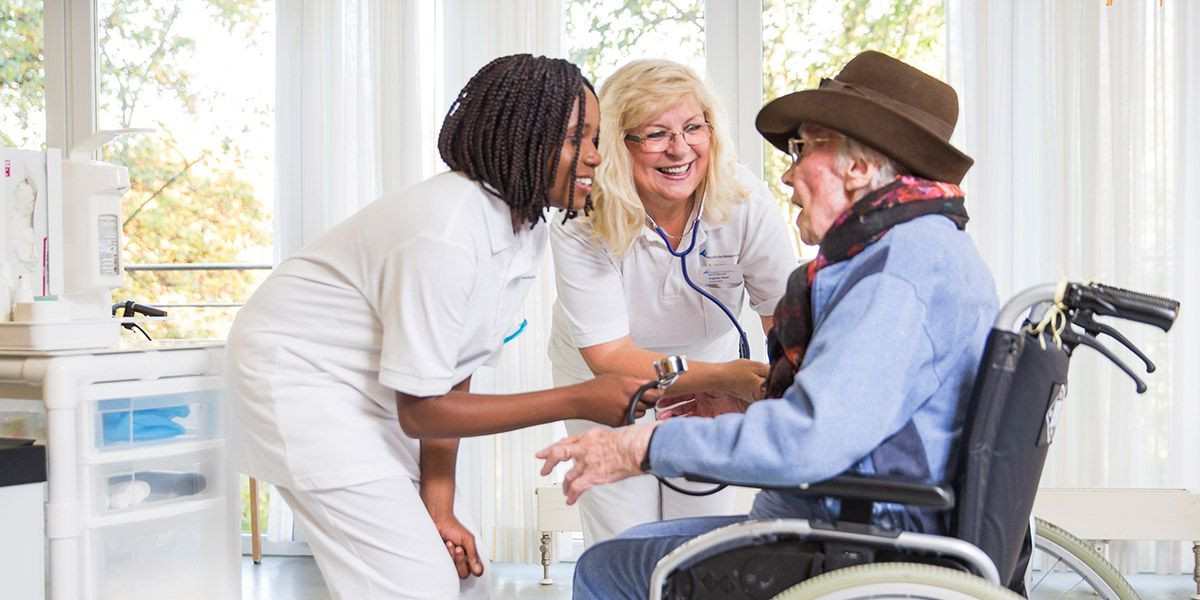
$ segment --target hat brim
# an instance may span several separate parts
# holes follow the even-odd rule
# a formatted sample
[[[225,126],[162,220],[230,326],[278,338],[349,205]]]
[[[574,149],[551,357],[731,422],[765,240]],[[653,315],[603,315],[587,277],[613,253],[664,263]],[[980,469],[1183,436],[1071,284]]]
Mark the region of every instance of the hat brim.
[[[762,108],[756,117],[756,128],[767,141],[782,151],[787,152],[787,139],[795,137],[800,124],[811,123],[830,128],[853,138],[883,153],[921,177],[958,184],[973,163],[972,159],[923,125],[869,98],[854,94],[824,89],[816,89],[791,93],[771,101]]]

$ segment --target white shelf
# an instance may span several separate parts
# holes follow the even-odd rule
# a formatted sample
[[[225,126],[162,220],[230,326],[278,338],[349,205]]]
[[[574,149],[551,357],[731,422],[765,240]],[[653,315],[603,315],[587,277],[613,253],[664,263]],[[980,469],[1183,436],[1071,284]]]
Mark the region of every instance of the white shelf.
[[[119,513],[86,519],[87,528],[103,528],[151,521],[217,508],[224,500],[220,497],[211,497],[203,499],[166,503],[159,506],[141,509],[135,509]]]
[[[224,447],[225,439],[208,439],[191,442],[183,442],[151,444],[127,450],[117,450],[106,452],[91,451],[84,454],[83,463],[87,465],[99,465],[130,461],[153,459],[191,454]]]
[[[226,442],[229,416],[221,390],[221,349],[215,344],[161,345],[151,347],[68,350],[57,352],[0,350],[0,412],[24,413],[26,399],[40,399],[45,409],[33,424],[44,432],[48,454],[46,519],[49,600],[99,600],[112,597],[131,598],[191,597],[201,600],[239,596],[238,553],[239,493]],[[192,409],[175,421],[184,429],[176,438],[138,442],[130,439],[103,446],[104,415],[172,407],[184,404]],[[109,508],[111,478],[157,472],[203,475],[206,485],[193,494],[169,490],[147,496],[141,504]]]

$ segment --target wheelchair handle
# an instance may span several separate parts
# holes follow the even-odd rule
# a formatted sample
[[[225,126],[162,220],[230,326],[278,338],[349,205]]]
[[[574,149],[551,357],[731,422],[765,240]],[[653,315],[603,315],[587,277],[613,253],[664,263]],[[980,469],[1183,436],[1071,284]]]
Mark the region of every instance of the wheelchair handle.
[[[1099,315],[1111,316],[1155,326],[1166,332],[1170,329],[1178,315],[1180,303],[1174,300],[1096,283],[1085,285],[1078,283],[1068,283],[1062,301],[1073,308],[1090,310]]]

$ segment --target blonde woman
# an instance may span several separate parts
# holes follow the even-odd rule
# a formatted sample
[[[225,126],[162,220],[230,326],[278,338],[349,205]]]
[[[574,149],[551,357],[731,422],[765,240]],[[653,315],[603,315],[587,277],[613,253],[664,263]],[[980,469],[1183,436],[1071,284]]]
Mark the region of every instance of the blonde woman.
[[[601,374],[618,373],[653,379],[652,361],[664,355],[686,354],[690,368],[671,388],[662,405],[680,406],[672,412],[706,416],[739,409],[760,396],[767,365],[746,359],[744,327],[771,328],[771,314],[796,263],[784,221],[763,183],[735,161],[720,104],[697,74],[686,66],[664,60],[638,60],[619,68],[601,88],[600,151],[607,159],[598,167],[593,192],[596,207],[587,218],[552,224],[551,237],[558,292],[549,351],[556,385],[580,382]],[[732,513],[732,489],[704,497],[687,496],[666,488],[651,475],[592,489],[579,500],[587,546],[605,540],[637,524],[671,518]],[[762,322],[743,326],[735,321],[746,296]],[[565,423],[571,436],[604,425],[573,419]]]

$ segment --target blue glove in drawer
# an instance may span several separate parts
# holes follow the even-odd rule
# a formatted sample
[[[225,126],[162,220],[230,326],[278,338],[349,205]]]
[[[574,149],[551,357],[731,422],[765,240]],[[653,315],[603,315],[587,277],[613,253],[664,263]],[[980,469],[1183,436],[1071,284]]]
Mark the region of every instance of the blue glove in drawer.
[[[186,428],[173,419],[186,417],[191,413],[188,405],[178,406],[106,413],[102,415],[103,433],[103,444],[134,441],[135,442],[169,439],[186,433]]]

